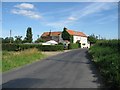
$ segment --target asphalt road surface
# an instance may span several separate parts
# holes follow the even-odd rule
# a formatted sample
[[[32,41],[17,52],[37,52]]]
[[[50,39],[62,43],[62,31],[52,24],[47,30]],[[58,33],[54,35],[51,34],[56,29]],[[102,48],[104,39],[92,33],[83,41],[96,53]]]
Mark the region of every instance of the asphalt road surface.
[[[3,73],[3,88],[98,88],[102,86],[102,81],[100,76],[94,65],[92,64],[91,60],[90,60],[87,52],[89,51],[86,49],[76,49],[78,50],[74,50],[53,56],[45,59],[41,61],[36,62],[32,64],[24,66],[24,67],[13,70]]]

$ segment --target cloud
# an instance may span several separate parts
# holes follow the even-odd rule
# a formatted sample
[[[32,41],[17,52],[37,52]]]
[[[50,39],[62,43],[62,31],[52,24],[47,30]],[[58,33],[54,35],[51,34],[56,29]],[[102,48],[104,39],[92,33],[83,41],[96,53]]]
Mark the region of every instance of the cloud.
[[[33,19],[41,19],[42,17],[38,12],[34,11],[34,7],[35,8],[33,4],[26,3],[22,3],[14,6],[16,8],[14,9],[13,9],[10,11],[14,14],[25,16]],[[32,10],[31,11],[31,9],[32,9]]]
[[[62,27],[66,26],[73,25],[77,22],[79,21],[77,20],[83,19],[81,18],[92,16],[96,14],[99,14],[100,15],[102,11],[109,10],[112,8],[110,3],[106,3],[104,2],[100,3],[96,2],[92,2],[94,3],[91,3],[87,5],[82,8],[80,8],[75,6],[75,7],[70,8],[68,9],[73,11],[72,12],[70,11],[66,13],[69,13],[67,17],[66,15],[63,19],[63,17],[61,18],[60,16],[61,20],[59,21],[53,22],[49,22],[45,25],[48,25],[53,27],[57,26],[55,27],[61,27],[62,25]],[[59,12],[58,10],[57,12]],[[62,14],[64,14],[63,12]],[[64,10],[65,12],[65,9]]]
[[[76,18],[71,16],[67,18],[69,19],[67,20],[73,21],[78,19]]]
[[[111,9],[111,5],[108,3],[101,3],[96,2],[92,3],[89,5],[80,10],[80,9],[77,10],[71,14],[71,17],[74,17],[79,18],[79,19],[84,17],[87,16],[97,13],[99,13],[99,12]]]
[[[95,23],[102,24],[109,23],[111,21],[112,22],[118,20],[118,18],[117,13],[116,15],[112,15],[105,17],[99,18],[99,19],[95,21]]]
[[[32,4],[26,3],[23,3],[13,6],[20,9],[34,9],[34,5]]]
[[[41,16],[35,12],[28,10],[20,10],[14,9],[11,11],[14,15],[15,14],[26,16],[34,19],[39,19],[43,17]]]

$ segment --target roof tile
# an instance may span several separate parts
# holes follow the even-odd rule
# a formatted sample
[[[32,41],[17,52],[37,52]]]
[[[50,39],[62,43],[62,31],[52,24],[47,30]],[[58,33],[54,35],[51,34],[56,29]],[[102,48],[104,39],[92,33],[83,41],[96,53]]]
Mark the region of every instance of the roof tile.
[[[57,36],[61,34],[63,32],[45,32],[41,35],[44,36],[50,36],[48,35],[53,36]]]
[[[82,32],[80,32],[71,30],[67,30],[67,32],[71,35],[79,36],[86,37],[88,37]]]

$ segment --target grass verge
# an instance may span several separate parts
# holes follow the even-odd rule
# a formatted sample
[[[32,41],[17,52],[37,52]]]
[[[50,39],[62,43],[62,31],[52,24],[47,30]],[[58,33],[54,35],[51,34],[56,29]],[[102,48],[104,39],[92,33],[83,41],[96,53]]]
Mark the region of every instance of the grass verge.
[[[37,61],[46,57],[47,56],[43,54],[35,48],[34,49],[30,49],[23,51],[16,52],[14,51],[3,51],[2,54],[2,72],[4,72],[14,68],[22,66],[26,64],[29,64],[35,61]]]

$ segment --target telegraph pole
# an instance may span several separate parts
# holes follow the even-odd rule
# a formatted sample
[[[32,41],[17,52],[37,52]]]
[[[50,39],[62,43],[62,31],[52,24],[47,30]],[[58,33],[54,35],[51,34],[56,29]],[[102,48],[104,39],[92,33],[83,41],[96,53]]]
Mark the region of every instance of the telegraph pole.
[[[10,45],[11,43],[11,38],[12,30],[10,30]]]
[[[100,34],[99,36],[99,41],[100,39]]]

